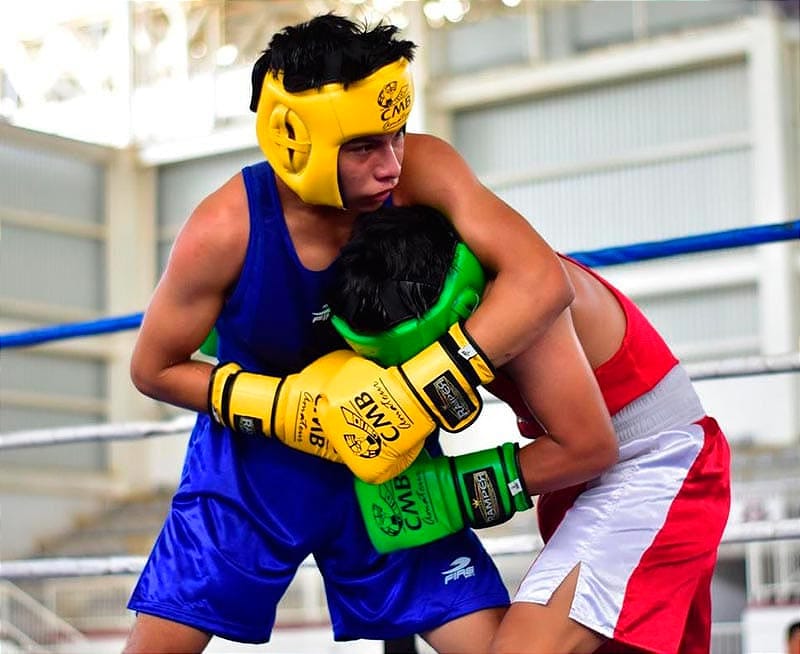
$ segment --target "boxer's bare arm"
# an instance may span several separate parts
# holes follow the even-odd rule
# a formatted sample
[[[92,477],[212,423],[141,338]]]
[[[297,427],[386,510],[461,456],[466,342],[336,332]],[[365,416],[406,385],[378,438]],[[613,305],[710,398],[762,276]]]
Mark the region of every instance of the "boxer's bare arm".
[[[186,221],[174,243],[167,266],[145,312],[131,360],[131,379],[141,392],[158,400],[196,411],[206,411],[211,365],[191,358],[213,327],[230,288],[238,277],[246,250],[249,227],[246,197],[241,175],[237,175],[203,201]]]
[[[556,254],[525,218],[481,184],[462,157],[446,142],[428,135],[409,134],[406,139],[404,163],[396,196],[399,205],[422,204],[433,206],[450,218],[459,234],[495,279],[492,289],[485,294],[479,307],[467,322],[467,330],[496,366],[501,365],[523,351],[537,339],[569,304],[573,296],[571,285]]]

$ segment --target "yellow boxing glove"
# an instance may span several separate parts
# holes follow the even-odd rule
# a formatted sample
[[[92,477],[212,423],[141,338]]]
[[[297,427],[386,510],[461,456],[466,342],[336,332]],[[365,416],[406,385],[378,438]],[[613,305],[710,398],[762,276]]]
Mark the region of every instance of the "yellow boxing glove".
[[[406,469],[415,459],[423,447],[427,437],[437,428],[437,424],[406,384],[397,367],[387,369],[355,354],[351,359],[343,363],[338,372],[329,381],[319,400],[317,408],[320,424],[343,461],[357,477],[368,483],[383,483]]]
[[[292,448],[339,463],[343,462],[320,425],[317,414],[317,406],[322,388],[346,362],[358,356],[350,350],[339,350],[323,356],[310,364],[300,372],[283,378],[246,372],[237,364],[231,362],[218,365],[212,373],[209,388],[209,413],[215,421],[237,432],[250,435],[261,434],[275,437]]]
[[[439,426],[449,431],[458,431],[471,424],[481,412],[482,402],[476,386],[494,379],[494,371],[490,362],[468,337],[457,322],[438,340],[401,365],[385,368],[365,358],[355,357],[343,363],[338,373],[326,385],[318,406],[318,414],[324,431],[335,443],[334,448],[357,477],[369,483],[382,483],[404,470],[412,463],[423,447],[425,439]]]

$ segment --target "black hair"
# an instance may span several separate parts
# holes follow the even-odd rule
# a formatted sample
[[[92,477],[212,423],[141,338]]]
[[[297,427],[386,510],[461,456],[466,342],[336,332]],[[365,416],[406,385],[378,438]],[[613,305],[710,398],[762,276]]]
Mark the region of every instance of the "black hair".
[[[791,640],[795,633],[800,633],[800,620],[799,620],[792,623],[788,626],[786,634],[787,640]]]
[[[265,75],[282,72],[284,88],[290,92],[298,92],[336,82],[346,85],[364,78],[380,68],[402,57],[411,62],[416,46],[413,42],[395,38],[400,28],[393,25],[379,25],[370,29],[366,24],[360,25],[349,19],[329,12],[301,24],[285,27],[273,36],[267,48],[256,62],[251,74],[252,90],[250,110],[256,112]]]
[[[332,313],[344,319],[353,330],[363,333],[380,333],[409,318],[419,318],[437,301],[452,263],[455,248],[460,239],[451,224],[444,215],[431,207],[416,205],[407,207],[395,207],[385,206],[375,211],[362,214],[356,219],[351,238],[341,251],[338,263],[338,279],[328,300]]]

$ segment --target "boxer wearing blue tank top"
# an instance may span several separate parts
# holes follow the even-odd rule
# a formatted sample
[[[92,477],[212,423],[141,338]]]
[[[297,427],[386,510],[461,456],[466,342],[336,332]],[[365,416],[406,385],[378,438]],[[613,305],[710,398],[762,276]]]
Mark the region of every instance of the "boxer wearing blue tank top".
[[[354,496],[353,476],[331,441],[344,435],[322,426],[314,409],[340,361],[359,357],[333,336],[324,302],[340,250],[350,236],[356,216],[386,203],[435,205],[447,217],[495,281],[464,327],[491,367],[509,361],[562,312],[571,300],[571,290],[557,257],[526,220],[479,183],[462,158],[443,140],[405,130],[414,97],[409,68],[415,44],[397,38],[396,26],[365,27],[331,13],[278,32],[254,67],[251,109],[256,112],[256,134],[267,161],[242,170],[202,200],[179,232],[164,272],[146,310],[131,360],[131,378],[143,395],[199,413],[172,506],[128,606],[138,613],[124,653],[201,652],[214,634],[245,643],[269,640],[278,602],[303,560],[313,555],[323,578],[335,639],[390,639],[420,633],[439,653],[486,654],[509,599],[495,566],[472,533],[465,531],[419,549],[379,556],[368,540]],[[217,327],[219,366],[193,357],[213,326]],[[419,448],[433,429],[416,430]],[[435,434],[426,445],[436,452]]]
[[[354,495],[352,474],[345,466],[292,450],[274,439],[237,435],[201,414],[192,433],[180,485],[166,523],[129,603],[132,610],[155,614],[236,641],[263,642],[269,638],[278,602],[303,559],[312,554],[325,580],[329,609],[336,639],[384,639],[422,632],[477,609],[507,605],[508,595],[493,564],[472,533],[466,531],[431,546],[385,556],[378,555],[367,538]],[[321,271],[308,270],[298,259],[284,221],[271,167],[265,162],[242,170],[251,216],[249,244],[240,278],[217,321],[219,359],[241,361],[248,370],[280,376],[296,370],[328,351],[345,346],[329,323],[325,295],[334,275],[335,264]],[[446,572],[462,557],[469,560],[470,576],[448,581]],[[435,439],[429,447],[436,453]]]

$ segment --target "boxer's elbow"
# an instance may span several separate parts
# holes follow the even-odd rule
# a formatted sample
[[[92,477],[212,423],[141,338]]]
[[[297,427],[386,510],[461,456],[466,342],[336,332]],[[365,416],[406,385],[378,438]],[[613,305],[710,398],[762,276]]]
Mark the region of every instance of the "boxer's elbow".
[[[154,375],[150,369],[134,358],[131,362],[129,369],[129,376],[134,387],[141,393],[146,396],[154,399],[158,399],[159,393],[159,386],[157,382],[157,375]]]
[[[575,290],[565,269],[559,258],[555,256],[553,260],[549,263],[545,277],[540,276],[538,280],[532,277],[527,278],[527,283],[531,289],[541,288],[543,297],[542,302],[546,303],[553,320],[567,309],[575,299]]]
[[[616,435],[612,429],[604,430],[595,437],[589,440],[590,446],[586,451],[582,453],[582,459],[586,465],[586,472],[591,477],[598,476],[606,471],[618,462],[619,454],[619,447]]]

